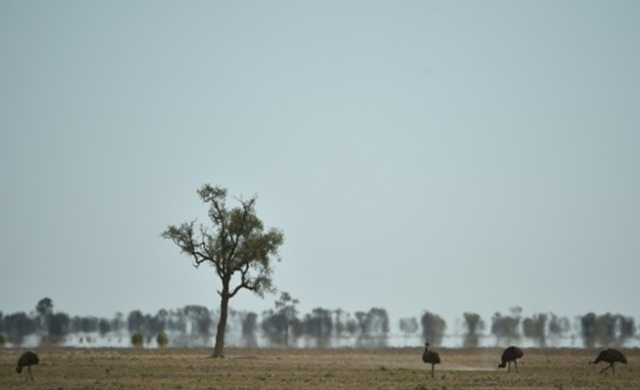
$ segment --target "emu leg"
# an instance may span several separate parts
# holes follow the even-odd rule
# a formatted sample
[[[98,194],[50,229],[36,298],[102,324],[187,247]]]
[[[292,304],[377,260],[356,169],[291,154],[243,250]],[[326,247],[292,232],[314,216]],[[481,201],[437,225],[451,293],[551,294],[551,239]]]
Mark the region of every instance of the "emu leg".
[[[613,363],[610,363],[610,364],[600,371],[600,375],[601,374],[608,369],[612,368],[613,367]]]

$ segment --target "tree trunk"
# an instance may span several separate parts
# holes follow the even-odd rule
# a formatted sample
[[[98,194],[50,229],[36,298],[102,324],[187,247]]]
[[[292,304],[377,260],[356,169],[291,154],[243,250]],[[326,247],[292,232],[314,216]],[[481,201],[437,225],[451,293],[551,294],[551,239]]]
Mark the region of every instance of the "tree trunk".
[[[289,329],[290,325],[288,320],[286,320],[286,322],[284,334],[284,341],[285,347],[289,347]]]
[[[226,329],[228,309],[229,296],[228,292],[228,288],[224,288],[221,294],[220,317],[217,328],[216,339],[214,350],[212,356],[214,358],[223,358],[224,356],[225,333]]]

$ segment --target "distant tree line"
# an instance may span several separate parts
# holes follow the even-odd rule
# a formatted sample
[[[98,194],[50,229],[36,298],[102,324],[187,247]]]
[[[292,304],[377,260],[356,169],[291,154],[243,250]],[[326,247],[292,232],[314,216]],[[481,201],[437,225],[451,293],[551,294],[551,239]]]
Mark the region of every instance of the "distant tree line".
[[[77,343],[91,344],[96,338],[124,340],[127,345],[170,346],[210,346],[217,328],[217,314],[203,306],[190,305],[174,310],[159,310],[154,316],[134,309],[127,315],[118,312],[111,318],[72,316],[62,312],[55,312],[51,298],[42,298],[30,313],[20,312],[6,315],[0,312],[0,344],[22,345],[26,338],[36,339],[39,345],[68,345],[72,339]],[[310,313],[300,314],[297,308],[299,302],[287,293],[282,293],[272,308],[261,313],[230,310],[226,331],[233,338],[232,345],[244,347],[263,345],[286,347],[298,346],[323,348],[341,346],[370,347],[384,347],[389,345],[390,331],[390,320],[386,309],[377,308],[351,313],[338,309],[315,308]],[[568,338],[581,340],[584,347],[623,346],[636,336],[635,318],[617,314],[601,314],[589,313],[572,320],[549,313],[540,313],[523,317],[521,307],[513,307],[506,315],[496,312],[490,320],[490,327],[478,313],[463,312],[462,333],[455,336],[461,337],[463,347],[479,347],[483,338],[492,337],[498,347],[526,341],[536,346],[542,347],[558,345],[561,340]],[[408,345],[415,344],[416,339],[426,340],[433,346],[441,345],[448,329],[446,321],[435,313],[424,311],[420,317],[400,318],[398,326],[406,340],[413,339]]]

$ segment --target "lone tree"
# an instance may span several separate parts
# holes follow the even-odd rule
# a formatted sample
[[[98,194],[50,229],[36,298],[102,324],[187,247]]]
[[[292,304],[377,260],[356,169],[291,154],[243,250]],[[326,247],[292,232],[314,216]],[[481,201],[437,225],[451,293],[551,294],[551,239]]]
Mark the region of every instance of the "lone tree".
[[[220,319],[218,323],[215,346],[212,357],[224,357],[225,333],[227,322],[229,300],[241,290],[246,289],[262,297],[267,293],[275,290],[272,284],[272,260],[280,261],[278,249],[284,242],[284,233],[274,227],[266,231],[262,222],[257,216],[255,210],[256,196],[246,200],[236,198],[240,206],[230,209],[226,207],[227,190],[218,186],[214,187],[205,184],[197,191],[203,202],[209,204],[208,215],[212,225],[207,228],[203,225],[195,226],[196,221],[176,226],[171,225],[160,235],[164,238],[170,239],[185,253],[193,259],[195,268],[206,262],[213,266],[221,282],[221,288],[218,292],[220,299]]]

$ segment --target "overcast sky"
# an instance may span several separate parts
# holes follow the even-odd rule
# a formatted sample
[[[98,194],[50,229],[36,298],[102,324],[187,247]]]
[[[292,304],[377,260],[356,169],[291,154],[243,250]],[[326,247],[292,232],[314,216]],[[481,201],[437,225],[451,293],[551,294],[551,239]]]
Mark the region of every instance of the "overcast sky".
[[[640,260],[640,1],[273,1],[108,1],[0,1],[0,10],[0,312],[32,311],[39,299],[50,296],[56,310],[75,315],[111,316],[136,309],[149,313],[196,304],[218,309],[217,280],[212,267],[195,268],[173,243],[159,237],[166,226],[208,217],[196,191],[204,182],[228,188],[230,195],[247,198],[258,194],[257,212],[267,227],[282,228],[286,237],[275,272],[275,286],[299,299],[302,313],[317,307],[353,312],[383,306],[394,321],[429,310],[451,321],[470,310],[488,316],[522,305],[524,316],[546,311],[569,317],[590,312],[638,316]],[[230,302],[235,309],[261,312],[273,306],[274,296],[261,299],[244,291]]]

